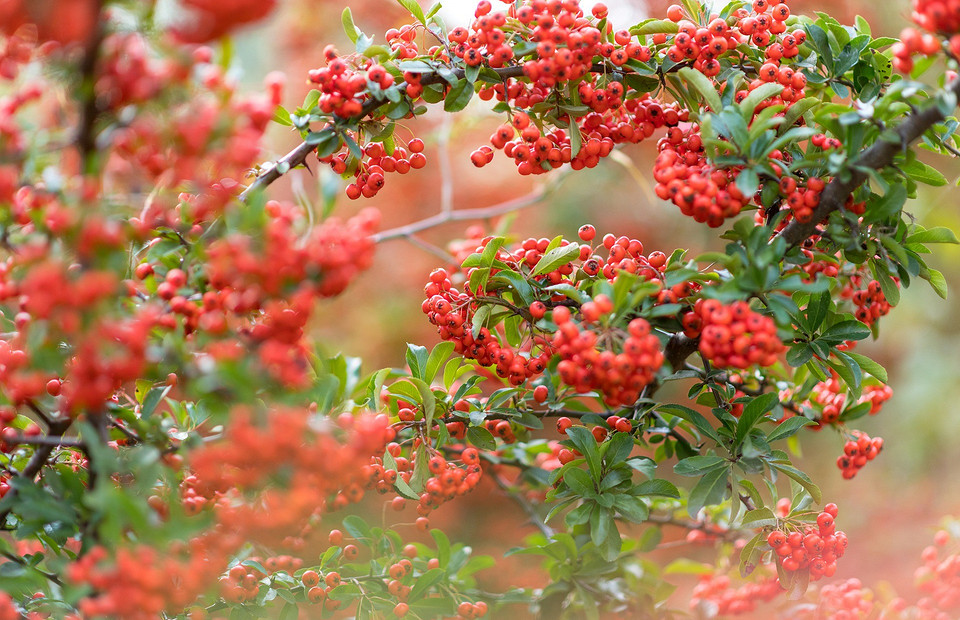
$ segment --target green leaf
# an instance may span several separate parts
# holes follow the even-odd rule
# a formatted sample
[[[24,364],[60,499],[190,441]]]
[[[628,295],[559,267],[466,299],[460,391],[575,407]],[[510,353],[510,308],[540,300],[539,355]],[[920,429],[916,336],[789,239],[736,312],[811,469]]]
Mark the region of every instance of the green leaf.
[[[935,244],[939,243],[956,244],[960,244],[960,241],[951,229],[944,227],[935,227],[927,230],[922,229],[912,234],[906,238],[905,243],[912,243]]]
[[[765,507],[748,511],[743,517],[741,525],[743,529],[751,529],[767,527],[775,527],[778,523],[778,519],[770,508]]]
[[[348,7],[343,10],[341,16],[341,20],[344,31],[352,43],[356,44],[361,34],[360,30],[356,26],[352,14],[351,9]]]
[[[884,367],[879,363],[864,355],[849,351],[845,351],[846,355],[854,360],[863,370],[884,383],[888,383],[888,376]]]
[[[779,396],[777,392],[769,392],[755,398],[744,406],[743,412],[738,421],[735,434],[735,445],[740,445],[753,427],[759,421],[762,416],[771,411],[779,404]]]
[[[793,103],[784,113],[784,119],[779,128],[781,134],[787,131],[808,111],[821,104],[820,98],[812,97],[808,97],[799,101]]]
[[[676,486],[668,481],[661,479],[654,479],[643,482],[634,489],[634,494],[644,496],[649,495],[667,497],[679,499],[680,495]]]
[[[426,347],[407,343],[406,361],[411,370],[411,374],[414,378],[422,380],[425,378],[425,371],[428,364],[428,355]]]
[[[430,354],[425,366],[425,370],[422,378],[429,384],[433,382],[438,372],[440,367],[452,354],[455,347],[454,342],[446,341],[440,343],[434,347]]]
[[[631,495],[621,494],[617,494],[614,498],[614,508],[624,517],[630,521],[636,523],[641,523],[645,521],[649,518],[649,508],[646,503],[639,498]]]
[[[583,426],[574,426],[567,429],[567,434],[578,451],[583,455],[592,474],[595,479],[599,479],[601,472],[601,460],[596,440],[592,432],[587,428]]]
[[[579,257],[580,249],[579,244],[572,243],[565,246],[559,247],[544,254],[540,259],[530,275],[535,277],[547,273],[549,273]]]
[[[657,407],[659,412],[675,416],[692,423],[702,434],[720,443],[720,439],[713,427],[702,414],[692,409],[679,405],[668,404]]]
[[[419,576],[416,580],[408,596],[408,601],[413,602],[418,600],[424,597],[429,589],[446,577],[446,571],[442,568],[434,568]]]
[[[685,558],[680,558],[673,561],[664,568],[663,575],[679,574],[686,575],[708,575],[715,572],[715,568],[708,564]]]
[[[811,295],[807,308],[807,321],[809,330],[814,331],[819,329],[826,317],[830,307],[831,297],[829,291],[824,291],[818,294]]]
[[[756,567],[765,549],[764,545],[766,541],[766,532],[760,532],[753,537],[741,550],[739,568],[741,576],[745,577],[752,573]]]
[[[659,33],[669,34],[678,33],[679,27],[677,23],[670,20],[662,19],[653,19],[641,23],[630,28],[630,33],[634,35],[643,36],[653,34],[661,34]]]
[[[398,0],[399,4],[407,10],[422,24],[426,25],[427,19],[420,5],[414,0]]]
[[[940,271],[933,269],[928,269],[926,278],[929,282],[934,290],[941,298],[946,300],[948,295],[947,283],[944,276]]]
[[[431,535],[436,543],[437,547],[437,557],[440,567],[446,568],[450,559],[450,541],[446,534],[440,529],[435,528],[430,530]]]
[[[835,344],[851,340],[861,340],[868,337],[871,333],[870,328],[859,321],[853,320],[848,320],[835,324],[822,334],[818,340]]]
[[[141,411],[141,417],[145,419],[149,418],[153,413],[163,398],[169,393],[172,388],[171,386],[160,386],[151,388],[144,399]]]
[[[490,431],[481,426],[472,426],[467,429],[466,438],[471,444],[483,450],[490,451],[496,450],[496,442],[494,437]]]
[[[674,472],[679,475],[691,477],[698,477],[712,470],[722,467],[726,461],[721,457],[710,455],[699,455],[686,458],[679,461],[674,465]]]
[[[739,105],[742,114],[745,119],[749,121],[757,107],[760,103],[774,96],[778,95],[784,90],[784,86],[775,82],[766,82],[750,92],[750,93]]]
[[[372,540],[372,535],[369,525],[360,517],[356,515],[351,515],[343,518],[343,525],[345,530],[354,538],[360,540]]]
[[[704,506],[718,504],[725,498],[727,491],[727,484],[730,472],[729,467],[723,467],[708,472],[701,478],[691,491],[688,500],[687,509],[690,516],[694,518]]]
[[[917,182],[926,184],[932,186],[943,186],[947,184],[947,181],[943,174],[936,169],[918,160],[914,160],[899,164],[900,169],[910,178]]]
[[[586,471],[575,467],[570,467],[564,472],[563,477],[564,482],[573,492],[582,497],[585,497],[596,493],[592,478]]]
[[[767,442],[770,443],[785,439],[792,436],[800,429],[806,426],[816,424],[811,420],[802,416],[794,416],[786,419],[782,422],[767,435]]]
[[[723,106],[715,84],[709,78],[699,71],[690,67],[684,67],[678,72],[681,77],[686,80],[691,88],[701,95],[704,101],[713,112],[719,112]]]
[[[467,79],[462,79],[452,86],[444,101],[444,110],[451,113],[463,110],[469,103],[473,96],[475,91],[474,85]]]
[[[818,486],[803,472],[791,465],[777,461],[769,461],[769,466],[781,472],[791,478],[803,487],[818,505],[822,500],[822,495]]]

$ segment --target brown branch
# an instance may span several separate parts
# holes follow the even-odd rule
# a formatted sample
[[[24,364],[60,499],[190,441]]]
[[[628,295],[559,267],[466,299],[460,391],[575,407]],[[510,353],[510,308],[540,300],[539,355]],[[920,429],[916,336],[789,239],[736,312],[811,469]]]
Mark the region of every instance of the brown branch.
[[[472,209],[465,209],[442,212],[411,224],[388,230],[373,236],[374,241],[378,243],[401,238],[409,238],[419,232],[433,228],[447,223],[461,221],[490,219],[529,207],[543,200],[552,190],[552,186],[546,186],[527,195],[492,206]]]
[[[665,357],[674,372],[678,372],[684,368],[686,359],[698,350],[699,343],[699,339],[692,339],[686,336],[682,333],[675,333],[669,340],[665,349]]]
[[[85,49],[79,70],[81,76],[82,106],[76,141],[85,173],[91,173],[91,160],[96,151],[96,137],[95,126],[99,111],[97,103],[96,84],[96,71],[106,30],[104,15],[104,0],[98,0],[96,4],[96,23]]]
[[[802,223],[795,220],[786,226],[780,235],[791,246],[798,245],[815,233],[818,225],[832,213],[841,209],[845,204],[848,197],[870,177],[864,170],[881,170],[893,164],[896,155],[922,136],[929,128],[945,119],[945,115],[935,102],[922,110],[911,113],[896,129],[897,141],[893,142],[880,138],[857,159],[850,168],[848,179],[838,175],[828,183],[821,196],[820,201],[809,222]],[[946,92],[960,97],[960,79],[956,79],[945,87]]]
[[[18,478],[25,480],[33,480],[47,463],[55,447],[52,445],[40,445],[36,449],[33,455],[21,472],[19,473]],[[54,420],[48,431],[47,437],[62,437],[74,422],[70,419]],[[10,508],[0,513],[0,527],[4,524],[10,512]],[[13,497],[17,491],[13,485],[4,498],[5,502]]]

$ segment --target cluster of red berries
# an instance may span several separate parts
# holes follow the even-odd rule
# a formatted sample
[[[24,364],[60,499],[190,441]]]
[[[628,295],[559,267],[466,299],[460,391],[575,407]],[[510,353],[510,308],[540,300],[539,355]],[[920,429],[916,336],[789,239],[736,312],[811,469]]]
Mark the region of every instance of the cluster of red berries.
[[[658,143],[659,154],[655,161],[653,176],[656,181],[655,192],[662,200],[669,200],[679,207],[682,213],[712,227],[720,227],[726,218],[736,217],[753,196],[744,196],[734,182],[737,171],[717,168],[707,162],[699,127],[694,125],[685,130],[678,128],[668,132]]]
[[[860,579],[852,578],[841,582],[824,585],[818,592],[819,602],[817,608],[817,617],[835,620],[866,620],[877,607],[872,592],[864,587]]]
[[[389,88],[394,82],[394,76],[382,66],[367,58],[360,57],[361,66],[351,67],[347,60],[340,57],[333,46],[327,46],[323,53],[328,66],[308,71],[308,78],[310,82],[317,85],[320,93],[317,105],[324,114],[334,114],[342,118],[348,118],[360,115],[364,102],[369,94],[369,86],[374,85],[382,89]]]
[[[330,592],[342,583],[342,579],[340,575],[337,571],[330,571],[326,573],[320,573],[314,570],[305,570],[300,577],[300,581],[304,588],[307,600],[315,604],[323,604],[326,611],[332,611],[337,609],[341,606],[341,601],[329,597]]]
[[[521,175],[540,174],[569,163],[574,170],[595,167],[602,158],[610,154],[614,145],[625,143],[637,143],[653,135],[656,129],[666,126],[673,127],[689,118],[689,112],[681,109],[675,104],[666,104],[655,101],[646,94],[623,101],[624,87],[618,82],[611,82],[605,88],[586,80],[577,88],[582,104],[590,107],[594,111],[576,120],[583,146],[574,154],[570,130],[558,129],[543,131],[531,123],[527,114],[519,111],[514,112],[511,122],[501,125],[490,138],[492,146],[514,160]],[[518,106],[522,104],[533,105],[549,96],[550,90],[534,85],[525,88],[521,82],[513,81],[506,87],[499,85],[480,90],[481,98],[491,98],[495,95],[500,101],[511,101]],[[471,154],[471,161],[479,168],[493,160],[494,150],[484,146]]]
[[[612,300],[600,294],[594,301],[584,304],[581,308],[581,320],[579,324],[572,320],[570,310],[564,306],[554,309],[553,318],[558,327],[553,343],[560,358],[557,371],[562,381],[581,393],[600,392],[608,406],[628,405],[636,402],[644,388],[654,382],[656,374],[664,360],[659,340],[651,331],[649,323],[643,319],[633,319],[629,324],[626,334],[609,323],[608,317],[613,309]],[[622,342],[619,354],[608,346],[611,339]]]
[[[904,28],[900,34],[900,40],[891,47],[893,54],[892,62],[895,69],[901,73],[908,74],[912,71],[915,65],[913,57],[916,55],[933,56],[943,51],[943,45],[941,41],[936,35],[928,33],[922,33],[913,28]],[[948,48],[955,57],[960,51],[960,35],[954,34],[948,41]]]
[[[515,443],[517,439],[513,426],[508,420],[486,420],[483,425],[488,431],[496,437],[500,438],[504,443],[509,444]]]
[[[332,217],[305,232],[302,210],[292,203],[271,201],[264,207],[268,220],[258,244],[247,235],[229,235],[212,243],[207,250],[208,258],[204,271],[209,285],[218,295],[204,298],[204,305],[195,311],[202,315],[208,303],[212,310],[224,310],[240,314],[259,310],[264,302],[272,297],[288,294],[292,290],[306,288],[319,297],[331,297],[340,294],[358,273],[370,266],[375,245],[371,237],[379,226],[380,214],[376,209],[365,209],[347,221]],[[166,297],[158,287],[158,295]]]
[[[881,411],[883,404],[893,396],[893,391],[891,387],[887,385],[882,384],[878,385],[869,385],[864,387],[860,402],[871,402],[870,415],[875,415]]]
[[[692,311],[684,315],[682,321],[685,335],[692,338],[699,337],[699,351],[718,368],[736,368],[745,369],[754,365],[770,366],[776,363],[778,356],[787,349],[777,335],[776,325],[773,320],[752,310],[747,302],[739,301],[727,306],[717,300],[702,299],[697,301]]]
[[[375,142],[366,145],[363,149],[363,159],[354,163],[350,152],[342,152],[322,159],[321,161],[329,162],[333,171],[343,175],[352,168],[355,181],[347,185],[345,191],[348,198],[357,199],[361,197],[372,198],[385,186],[387,173],[407,174],[411,169],[420,169],[427,165],[427,159],[423,152],[425,147],[422,139],[414,138],[408,142],[406,148],[397,146],[389,152],[383,144]]]
[[[578,80],[590,72],[594,56],[602,55],[616,62],[611,56],[617,46],[603,41],[603,34],[580,9],[578,0],[542,1],[535,0],[518,8],[511,6],[507,13],[493,12],[490,2],[480,2],[475,13],[476,18],[469,28],[456,28],[450,32],[449,39],[454,45],[451,51],[469,66],[477,66],[485,62],[493,68],[502,67],[514,59],[514,53],[509,44],[509,37],[503,29],[509,18],[514,18],[524,26],[532,29],[528,39],[537,44],[536,56],[523,63],[524,74],[533,81],[550,88],[562,82]],[[623,56],[622,64],[633,55],[636,59],[642,56],[639,44],[628,44],[630,37],[628,33],[622,53],[617,55],[617,61]]]
[[[238,564],[229,569],[225,575],[220,578],[219,583],[221,597],[229,603],[239,604],[255,600],[259,592],[260,580],[268,576],[255,567]],[[277,558],[271,557],[265,562],[261,562],[259,558],[249,558],[264,566],[269,571],[275,572],[280,571],[291,573],[302,566],[303,560],[289,556],[281,556]]]
[[[128,125],[118,129],[114,137],[115,157],[111,161],[113,174],[129,183],[147,182],[182,191],[189,188],[189,193],[164,192],[146,206],[139,216],[129,220],[135,230],[146,237],[153,228],[166,226],[198,236],[204,231],[198,226],[180,226],[186,222],[195,225],[217,218],[243,188],[235,179],[244,178],[258,163],[261,141],[282,95],[280,74],[274,73],[266,77],[265,92],[245,97],[238,96],[236,86],[221,67],[209,62],[212,56],[208,52],[193,55],[194,66],[178,67],[166,83],[167,91],[178,85],[184,92],[184,101],[169,110],[170,120],[161,123],[150,115],[139,115]],[[187,79],[193,73],[201,74],[201,82],[194,88]]]
[[[912,18],[919,25],[927,31],[948,35],[960,32],[960,0],[913,0],[913,9]]]
[[[702,575],[691,593],[690,606],[692,610],[701,609],[707,607],[718,616],[738,615],[755,611],[758,603],[770,601],[782,594],[784,591],[776,577],[769,578],[753,583],[747,583],[735,588],[728,575],[707,574]]]
[[[914,576],[916,586],[925,596],[918,604],[929,608],[934,607],[943,611],[939,614],[929,614],[937,620],[955,617],[956,611],[960,609],[960,552],[946,553],[942,548],[947,546],[951,541],[951,534],[945,530],[939,530],[934,537],[935,546],[926,546],[921,555],[923,564],[916,569]],[[943,613],[951,611],[955,613]]]
[[[426,530],[429,526],[428,515],[442,505],[473,490],[480,481],[483,473],[480,464],[479,452],[474,448],[464,448],[460,455],[463,467],[454,462],[448,461],[440,454],[434,454],[428,457],[427,468],[431,475],[425,482],[417,507],[418,518],[416,522],[417,527]],[[412,459],[401,456],[401,446],[396,443],[389,443],[386,450],[394,457],[396,469],[385,469],[382,457],[374,457],[371,461],[366,487],[376,489],[380,494],[394,492],[397,478],[409,483],[416,465],[416,456]],[[396,496],[390,502],[393,509],[399,511],[405,508],[407,500],[400,496]]]
[[[177,74],[190,69],[189,65],[153,58],[143,37],[136,33],[112,34],[103,41],[104,48],[95,87],[99,104],[110,110],[117,110],[126,105],[137,104],[153,99],[172,80],[182,80],[183,77]]]
[[[258,424],[252,411],[239,407],[232,415],[230,425],[221,441],[208,443],[191,453],[188,466],[199,481],[191,486],[197,494],[211,500],[217,521],[226,529],[259,540],[273,536],[280,541],[299,529],[308,517],[327,506],[329,495],[337,493],[333,507],[344,507],[348,502],[344,495],[354,495],[357,488],[362,498],[363,485],[371,478],[373,468],[369,466],[371,455],[383,453],[384,446],[395,434],[386,415],[339,416],[336,426],[316,428],[311,421],[312,415],[307,409],[275,409],[263,415],[263,420]],[[263,488],[280,469],[290,472],[291,485],[283,490]],[[322,454],[338,453],[338,459],[325,459]],[[245,501],[237,501],[243,492]]]
[[[227,555],[224,546],[208,537],[190,540],[185,558],[176,553],[165,554],[145,545],[117,550],[112,562],[108,560],[109,554],[101,547],[96,547],[69,566],[67,573],[70,581],[77,585],[92,588],[94,593],[81,600],[77,606],[83,618],[112,617],[133,620],[147,620],[159,617],[167,613],[177,614],[216,581],[227,561]]]
[[[811,244],[811,248],[805,247],[801,248],[801,251],[808,260],[800,266],[804,281],[809,283],[815,281],[818,274],[823,273],[825,277],[834,278],[840,274],[840,267],[838,263],[827,259],[817,260]]]
[[[837,465],[840,469],[844,479],[852,479],[867,462],[873,460],[881,451],[883,447],[883,439],[879,437],[872,438],[862,431],[855,430],[851,433],[852,439],[846,442],[843,450],[844,454],[837,459]]]
[[[865,289],[852,290],[852,284],[845,288],[841,295],[848,296],[856,307],[854,314],[858,320],[868,325],[873,325],[879,318],[888,314],[891,307],[884,294],[878,281],[874,280],[869,282]]]
[[[801,529],[788,533],[778,530],[771,531],[767,538],[768,545],[773,548],[776,558],[783,570],[790,572],[805,570],[809,571],[811,581],[815,581],[825,576],[832,577],[836,570],[836,561],[843,555],[848,543],[847,536],[843,532],[835,530],[835,521],[838,511],[836,504],[828,504],[817,517],[816,525],[804,525]]]

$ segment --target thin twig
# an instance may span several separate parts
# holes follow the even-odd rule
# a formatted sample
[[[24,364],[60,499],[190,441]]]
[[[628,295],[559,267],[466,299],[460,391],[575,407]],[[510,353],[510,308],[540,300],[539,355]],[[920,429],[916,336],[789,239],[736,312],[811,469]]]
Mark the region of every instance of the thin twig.
[[[895,157],[923,135],[929,128],[946,118],[935,100],[922,110],[915,110],[898,126],[895,133],[899,139],[895,142],[880,138],[869,148],[849,167],[848,176],[838,175],[828,183],[821,196],[819,204],[808,222],[804,223],[795,220],[788,224],[779,235],[791,246],[797,246],[815,233],[819,224],[834,212],[839,210],[845,205],[847,198],[869,178],[869,174],[863,170],[881,170],[893,164]],[[960,79],[956,79],[947,85],[945,91],[960,97]]]
[[[537,527],[543,535],[549,539],[554,536],[554,530],[544,522],[533,505],[520,493],[513,489],[497,475],[493,475],[493,478],[498,487],[503,491],[520,506],[529,517],[532,524]]]

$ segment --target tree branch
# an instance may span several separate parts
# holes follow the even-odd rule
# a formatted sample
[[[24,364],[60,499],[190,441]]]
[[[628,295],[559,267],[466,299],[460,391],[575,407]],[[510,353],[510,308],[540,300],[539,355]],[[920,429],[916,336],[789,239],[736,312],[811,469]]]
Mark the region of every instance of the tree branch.
[[[81,88],[83,93],[81,115],[76,140],[76,145],[80,154],[85,173],[91,173],[91,158],[96,152],[96,140],[95,125],[99,112],[97,103],[96,82],[96,70],[106,29],[103,12],[104,6],[104,0],[97,0],[95,11],[97,15],[95,25],[86,46],[79,70],[81,77]]]
[[[21,472],[19,473],[18,478],[25,480],[33,480],[34,478],[47,463],[55,447],[54,445],[39,445],[36,449],[33,455]],[[47,437],[62,437],[72,424],[73,420],[69,419],[53,421],[48,431]],[[0,513],[0,526],[5,523],[10,511],[9,509]],[[6,500],[11,499],[16,492],[16,487],[13,485],[4,498]]]
[[[828,183],[820,198],[820,202],[808,223],[802,223],[794,220],[784,228],[780,235],[790,246],[798,245],[815,233],[818,225],[832,213],[842,208],[849,196],[870,177],[864,169],[881,170],[893,164],[896,155],[922,136],[929,128],[945,119],[945,115],[935,102],[922,110],[911,113],[895,130],[899,141],[893,142],[880,138],[857,159],[850,168],[849,177],[845,180],[840,176],[836,177]],[[960,79],[956,79],[945,87],[946,92],[960,97]]]

